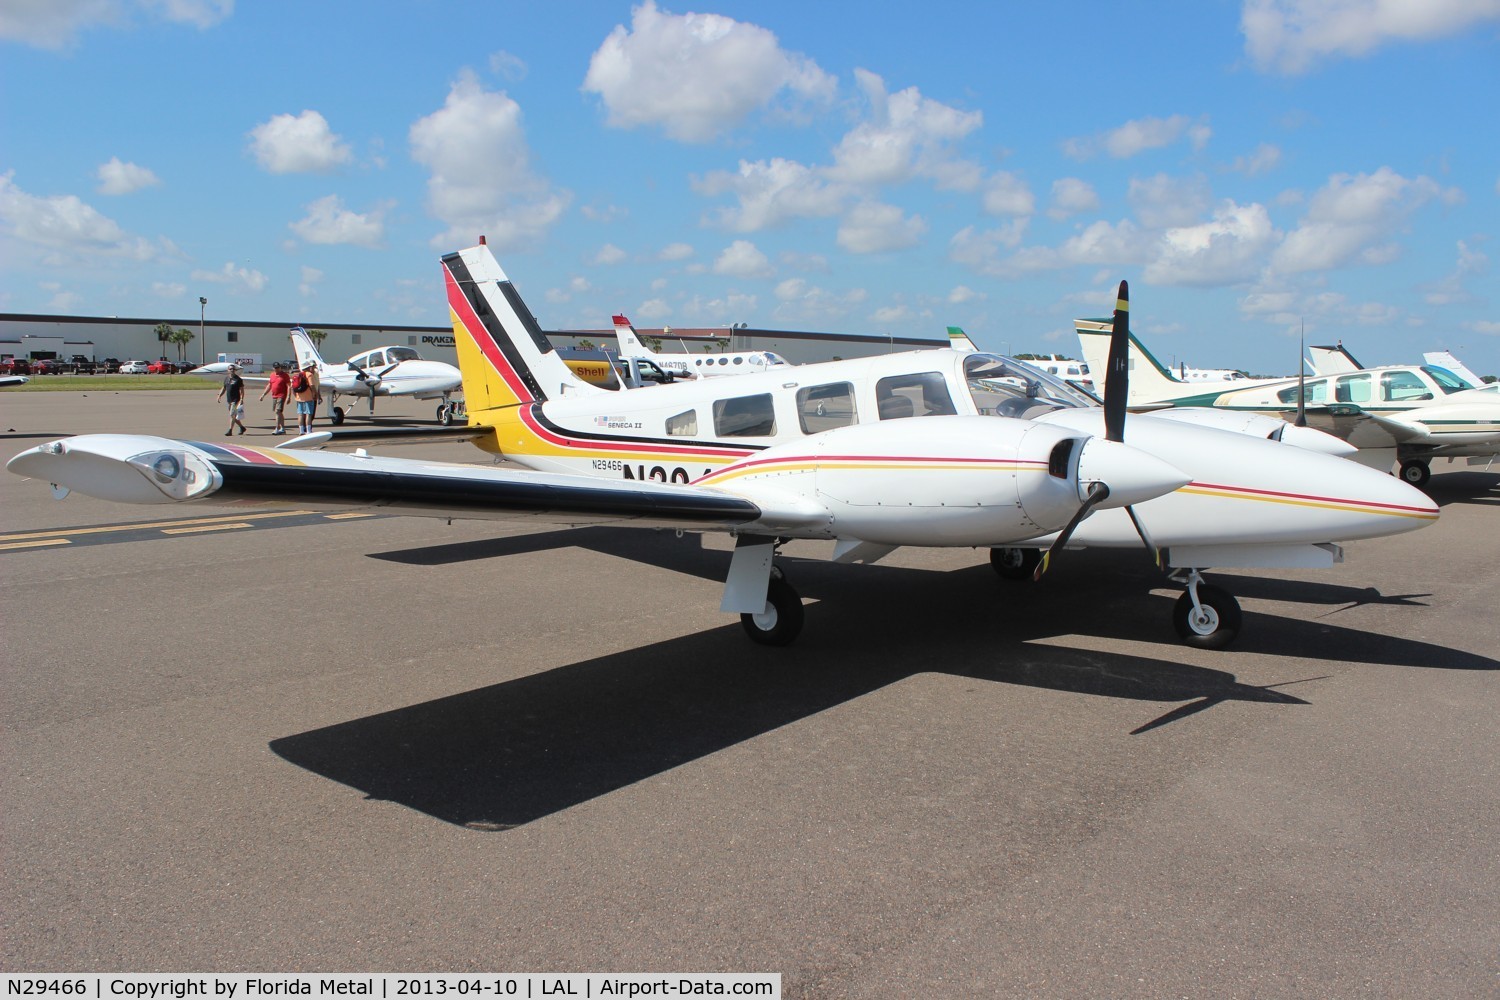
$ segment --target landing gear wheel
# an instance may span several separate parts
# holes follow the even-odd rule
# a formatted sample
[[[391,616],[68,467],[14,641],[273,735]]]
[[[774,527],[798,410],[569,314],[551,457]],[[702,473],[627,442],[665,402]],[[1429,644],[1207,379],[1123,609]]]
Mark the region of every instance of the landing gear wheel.
[[[1196,588],[1200,609],[1195,611],[1191,596],[1187,593],[1182,594],[1174,606],[1173,623],[1179,635],[1187,645],[1205,649],[1223,649],[1233,641],[1241,626],[1242,616],[1238,603],[1230,593],[1213,585],[1201,584]]]
[[[342,424],[345,418],[345,412],[343,408],[339,406],[333,406],[330,412],[330,420],[332,424],[336,426]]]
[[[1410,460],[1402,463],[1400,470],[1400,478],[1405,482],[1413,486],[1420,488],[1427,484],[1431,475],[1430,466],[1427,462],[1418,460]]]
[[[1006,580],[1019,581],[1031,579],[1035,569],[1041,559],[1040,549],[1007,547],[1005,548],[991,548],[990,553],[991,566],[999,576]]]
[[[454,421],[454,405],[445,403],[439,406],[437,410],[437,418],[439,423],[443,426],[451,426]]]
[[[755,614],[745,613],[741,614],[742,625],[751,639],[761,644],[771,646],[783,646],[792,642],[802,630],[804,617],[803,606],[799,595],[786,581],[778,576],[773,576],[769,582],[766,605],[763,611]]]

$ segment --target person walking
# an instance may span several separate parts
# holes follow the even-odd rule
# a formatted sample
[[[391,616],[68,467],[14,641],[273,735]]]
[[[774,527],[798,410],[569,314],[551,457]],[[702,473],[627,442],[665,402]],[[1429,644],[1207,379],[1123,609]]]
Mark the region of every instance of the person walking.
[[[267,385],[260,398],[263,401],[269,393],[272,401],[275,424],[272,435],[282,435],[286,434],[285,419],[285,408],[290,391],[291,379],[282,362],[276,362],[268,379]]]
[[[244,411],[244,382],[239,373],[241,368],[235,364],[229,364],[227,374],[216,399],[227,402],[230,424],[225,436],[233,436],[236,426],[242,436],[247,430],[242,420]]]
[[[291,378],[291,388],[296,405],[299,435],[311,432],[315,406],[317,399],[317,388],[314,381],[316,373],[315,366],[309,365]]]

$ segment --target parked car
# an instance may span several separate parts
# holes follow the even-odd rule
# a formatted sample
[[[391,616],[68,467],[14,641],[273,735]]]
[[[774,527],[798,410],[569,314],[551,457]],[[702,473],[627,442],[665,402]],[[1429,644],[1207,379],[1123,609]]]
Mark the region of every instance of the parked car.
[[[0,374],[23,375],[32,375],[32,367],[28,359],[18,358],[0,360]]]
[[[174,362],[175,371],[180,374],[187,373],[198,367],[198,365],[187,361]]]
[[[108,374],[118,373],[122,363],[118,358],[111,357],[105,359],[99,363],[99,371]]]
[[[175,366],[170,360],[159,360],[148,363],[147,372],[153,374],[172,374],[176,371]]]
[[[94,374],[99,367],[99,365],[85,355],[79,355],[75,354],[71,359],[70,363],[75,374]]]
[[[70,364],[59,359],[43,359],[32,366],[32,374],[43,375],[69,374],[72,369]]]
[[[143,374],[148,373],[149,369],[148,362],[132,360],[119,365],[119,373],[124,374]]]

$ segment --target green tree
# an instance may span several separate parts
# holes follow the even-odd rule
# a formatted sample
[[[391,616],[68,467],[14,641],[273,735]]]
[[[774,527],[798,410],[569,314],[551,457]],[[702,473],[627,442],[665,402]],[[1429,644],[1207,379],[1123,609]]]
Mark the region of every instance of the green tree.
[[[583,338],[578,341],[577,346],[580,350],[593,350],[596,346],[592,340],[588,338]]]
[[[661,351],[662,343],[662,338],[654,336],[647,336],[643,335],[639,338],[645,346],[653,352],[658,353]]]
[[[165,357],[165,345],[172,340],[173,332],[173,328],[168,324],[163,322],[157,324],[153,331],[161,346],[160,350],[161,356]]]
[[[184,362],[186,348],[189,342],[196,338],[196,334],[188,328],[176,328],[168,339],[177,346],[178,360]]]
[[[320,329],[306,329],[307,335],[316,347],[320,348],[327,335],[326,332]]]

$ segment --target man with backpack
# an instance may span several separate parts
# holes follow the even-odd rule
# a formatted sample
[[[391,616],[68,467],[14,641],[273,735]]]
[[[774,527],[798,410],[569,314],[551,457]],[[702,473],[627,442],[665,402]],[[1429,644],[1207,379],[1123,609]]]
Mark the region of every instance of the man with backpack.
[[[316,382],[316,365],[309,364],[292,376],[290,388],[296,401],[299,435],[311,432],[316,403],[318,398],[318,388]]]

